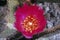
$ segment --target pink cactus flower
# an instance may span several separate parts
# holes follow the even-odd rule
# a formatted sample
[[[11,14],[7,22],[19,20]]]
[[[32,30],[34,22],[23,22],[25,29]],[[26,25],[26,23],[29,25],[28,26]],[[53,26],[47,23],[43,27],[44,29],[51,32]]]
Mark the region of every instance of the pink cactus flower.
[[[33,36],[34,35],[38,33],[41,33],[45,27],[46,25],[46,21],[44,15],[43,16],[44,10],[43,9],[39,9],[41,8],[35,5],[31,6],[32,5],[28,6],[29,5],[25,4],[21,7],[18,7],[16,11],[15,12],[15,23],[14,24],[16,25],[14,25],[18,31],[22,33],[22,35],[26,37],[27,38],[32,38]]]

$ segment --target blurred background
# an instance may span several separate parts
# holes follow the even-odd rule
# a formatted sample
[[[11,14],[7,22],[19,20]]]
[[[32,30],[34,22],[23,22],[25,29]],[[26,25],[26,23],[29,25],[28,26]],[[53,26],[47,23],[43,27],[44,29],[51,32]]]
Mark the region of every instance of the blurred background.
[[[24,2],[24,0],[7,0],[7,1],[3,0],[0,2],[0,40],[27,40],[26,38],[23,37],[21,33],[20,33],[16,30],[16,28],[14,28],[13,23],[14,23],[15,19],[14,19],[14,13],[18,5],[22,6],[22,3]],[[47,21],[47,24],[45,29],[49,29],[50,30],[50,29],[55,27],[57,28],[57,26],[59,25],[59,28],[58,28],[59,30],[56,30],[54,29],[52,31],[54,31],[54,32],[48,33],[48,34],[45,34],[43,35],[43,32],[41,36],[40,34],[37,34],[37,36],[36,35],[31,39],[30,40],[60,40],[60,29],[59,29],[60,28],[60,25],[59,24],[60,24],[60,3],[59,4],[60,0],[38,0],[36,2],[37,3],[37,6],[41,7],[42,9],[44,9],[44,15]],[[1,3],[4,3],[4,4],[1,4]],[[4,2],[3,1],[4,1]],[[6,3],[5,3],[6,2]],[[54,30],[55,30],[55,31]]]

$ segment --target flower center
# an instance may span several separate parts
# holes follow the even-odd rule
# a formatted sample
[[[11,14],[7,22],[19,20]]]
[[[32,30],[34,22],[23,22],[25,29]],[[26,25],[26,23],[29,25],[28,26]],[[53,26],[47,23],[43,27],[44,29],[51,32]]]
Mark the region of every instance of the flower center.
[[[27,16],[25,20],[24,20],[22,24],[26,32],[30,32],[31,33],[38,28],[38,26],[37,28],[38,23],[37,19],[32,16]]]
[[[34,24],[32,22],[28,22],[28,23],[30,26]]]

